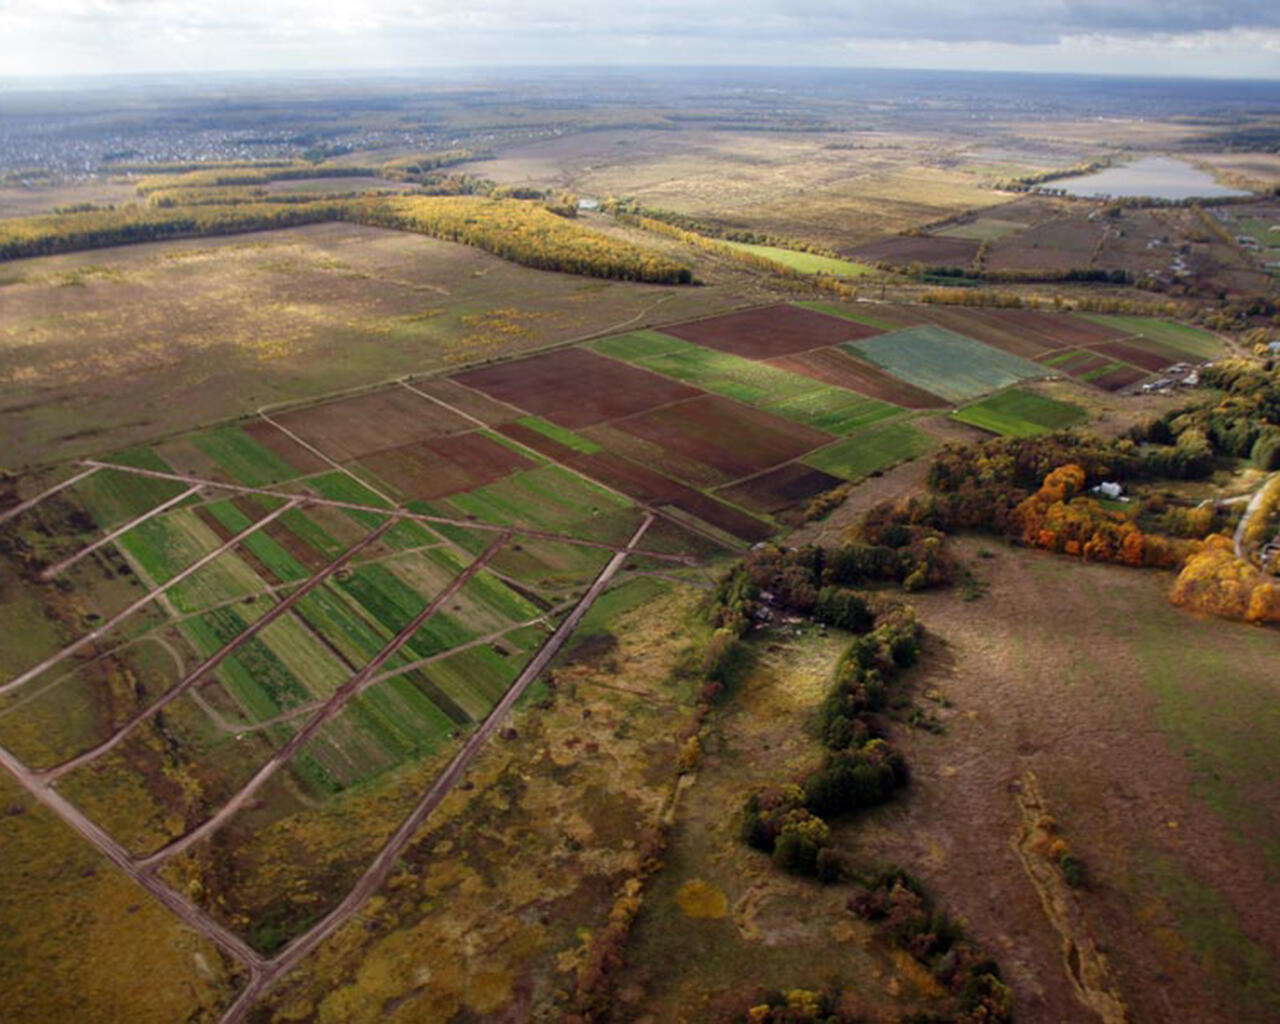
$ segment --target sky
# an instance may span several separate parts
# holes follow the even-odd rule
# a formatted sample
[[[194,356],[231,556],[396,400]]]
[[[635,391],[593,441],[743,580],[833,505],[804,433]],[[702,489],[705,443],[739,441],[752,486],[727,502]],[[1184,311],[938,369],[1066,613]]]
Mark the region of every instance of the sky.
[[[149,72],[436,68],[463,65],[734,65],[927,68],[1280,79],[1280,0],[789,0],[637,0],[625,4],[594,0],[154,0],[0,0],[0,75],[63,75]]]

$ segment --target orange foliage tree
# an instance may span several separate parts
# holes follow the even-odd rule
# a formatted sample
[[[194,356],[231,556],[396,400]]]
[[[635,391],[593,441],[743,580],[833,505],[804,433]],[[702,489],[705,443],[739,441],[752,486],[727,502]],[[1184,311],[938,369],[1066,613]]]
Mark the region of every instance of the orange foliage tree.
[[[1203,549],[1190,557],[1179,575],[1169,596],[1172,603],[1188,609],[1251,622],[1280,624],[1280,584],[1266,576],[1251,564],[1236,557],[1232,541],[1224,536],[1215,534],[1206,539]]]

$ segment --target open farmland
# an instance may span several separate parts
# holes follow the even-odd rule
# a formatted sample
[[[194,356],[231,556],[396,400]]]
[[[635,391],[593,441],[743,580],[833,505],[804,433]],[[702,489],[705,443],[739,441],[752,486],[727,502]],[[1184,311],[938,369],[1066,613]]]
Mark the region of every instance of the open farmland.
[[[777,366],[706,348],[650,331],[641,337],[627,336],[605,339],[594,344],[595,351],[624,358],[630,353],[652,353],[631,357],[634,364],[694,385],[700,388],[837,435],[898,412],[889,404],[843,388],[822,385],[812,376],[801,375]]]
[[[767,359],[867,337],[876,333],[876,329],[851,321],[832,317],[796,306],[781,305],[767,307],[666,327],[664,333],[707,347],[754,359]]]
[[[1128,336],[1136,336],[1157,344],[1189,360],[1206,360],[1215,358],[1222,353],[1222,342],[1218,337],[1204,330],[1171,321],[1148,317],[1122,316],[1085,315],[1085,319],[1109,328]]]
[[[874,273],[874,269],[866,265],[812,253],[770,246],[728,241],[724,243],[735,249],[766,259],[802,273],[854,278]]]
[[[873,363],[858,357],[843,348],[831,347],[770,360],[770,365],[795,373],[801,374],[887,402],[909,408],[933,408],[946,404],[943,399],[891,377]]]
[[[1012,388],[979,400],[953,414],[960,421],[1001,435],[1023,437],[1060,429],[1079,424],[1088,416],[1079,406],[1048,398],[1020,388]]]
[[[859,246],[848,251],[847,255],[854,259],[873,263],[882,262],[894,265],[921,264],[927,266],[946,266],[967,267],[971,265],[978,254],[979,242],[968,238],[921,235],[895,237]]]
[[[8,442],[4,464],[13,467],[114,449],[252,412],[267,403],[304,398],[401,374],[426,372],[640,323],[654,305],[670,318],[740,303],[733,283],[692,290],[619,282],[594,281],[517,266],[469,247],[413,234],[348,224],[327,224],[226,238],[150,243],[79,254],[14,261],[6,264],[0,319],[0,425]]]
[[[950,330],[934,326],[923,326],[880,335],[849,345],[851,351],[876,363],[887,371],[914,386],[954,401],[964,401],[1022,380],[1045,376],[1047,370],[1036,364],[1001,351]]]
[[[805,464],[849,481],[855,481],[900,462],[920,456],[935,446],[936,442],[927,434],[908,423],[873,425],[802,459]]]

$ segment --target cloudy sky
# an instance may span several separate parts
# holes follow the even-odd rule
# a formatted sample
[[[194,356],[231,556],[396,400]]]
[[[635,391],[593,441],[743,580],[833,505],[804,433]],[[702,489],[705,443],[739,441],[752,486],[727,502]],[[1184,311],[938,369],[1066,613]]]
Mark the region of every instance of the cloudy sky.
[[[923,67],[1280,78],[1280,0],[642,0],[622,4],[587,0],[97,0],[0,0],[0,74],[87,74],[146,71],[437,67],[464,64],[726,64]]]

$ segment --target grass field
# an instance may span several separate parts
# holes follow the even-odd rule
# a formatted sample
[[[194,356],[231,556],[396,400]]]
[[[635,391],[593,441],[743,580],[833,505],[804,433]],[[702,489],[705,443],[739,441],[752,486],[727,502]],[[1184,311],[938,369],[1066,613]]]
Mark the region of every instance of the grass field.
[[[860,277],[875,273],[875,269],[867,265],[830,257],[778,247],[727,241],[721,243],[731,247],[771,261],[801,273],[842,277]]]
[[[937,232],[941,236],[981,241],[992,241],[1015,234],[1027,228],[1028,223],[991,217],[980,217],[972,222],[953,226]]]
[[[274,453],[257,442],[237,426],[229,426],[190,436],[191,442],[229,475],[232,480],[247,486],[260,487],[297,477],[298,471]]]
[[[592,441],[568,429],[537,416],[530,415],[519,418],[516,422],[573,450],[587,454],[592,454],[602,451],[601,447]],[[511,444],[502,435],[486,432],[487,436],[506,444]]]
[[[873,426],[856,432],[851,436],[807,456],[802,460],[805,464],[850,481],[858,480],[876,471],[927,452],[935,443],[931,437],[910,424],[904,422]]]
[[[1223,343],[1213,334],[1191,326],[1151,317],[1084,314],[1085,319],[1140,336],[1184,354],[1185,358],[1193,360],[1205,360],[1215,358],[1223,354]]]
[[[839,303],[819,301],[803,301],[795,304],[813,311],[836,316],[885,331],[893,331],[899,328],[899,324],[874,315],[875,306],[857,307]]]
[[[1047,372],[1044,367],[1004,352],[952,331],[930,325],[912,328],[868,338],[842,346],[852,352],[864,356],[906,382],[953,401],[962,402],[1013,384],[1020,380],[1044,377]]]
[[[592,347],[603,355],[626,359],[634,364],[775,414],[838,435],[898,413],[896,406],[757,361],[652,332],[641,335],[625,335],[596,342]]]
[[[0,313],[0,430],[9,441],[0,463],[8,468],[109,451],[252,412],[266,403],[305,398],[399,374],[431,371],[620,327],[663,298],[662,312],[671,317],[700,315],[740,304],[742,275],[725,274],[705,288],[666,291],[634,283],[594,281],[520,267],[472,248],[413,234],[345,224],[329,224],[235,237],[146,244],[11,262]]]
[[[1073,404],[1055,400],[1018,388],[1012,388],[977,401],[954,413],[954,419],[1005,436],[1026,437],[1079,424],[1088,418],[1085,410]]]

